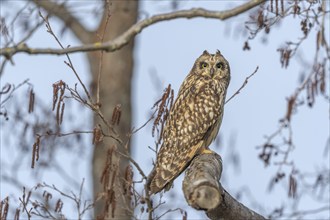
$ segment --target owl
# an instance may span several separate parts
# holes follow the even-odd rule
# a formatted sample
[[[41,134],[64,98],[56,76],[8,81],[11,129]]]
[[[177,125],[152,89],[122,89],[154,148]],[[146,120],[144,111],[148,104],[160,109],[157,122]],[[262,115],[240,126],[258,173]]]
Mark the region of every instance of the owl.
[[[183,82],[179,90],[178,95],[169,113],[168,119],[165,123],[163,134],[163,141],[160,149],[157,155],[156,163],[154,168],[148,177],[148,184],[151,195],[157,193],[164,189],[167,190],[171,187],[173,180],[182,173],[196,155],[211,152],[208,148],[211,143],[217,136],[222,120],[227,89],[230,81],[230,69],[228,61],[222,55],[219,50],[214,54],[210,54],[205,50],[203,53],[195,62],[192,69]]]

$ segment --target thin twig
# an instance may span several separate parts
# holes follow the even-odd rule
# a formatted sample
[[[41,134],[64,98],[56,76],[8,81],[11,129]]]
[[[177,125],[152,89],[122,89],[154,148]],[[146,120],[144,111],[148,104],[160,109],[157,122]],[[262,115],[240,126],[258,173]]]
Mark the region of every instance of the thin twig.
[[[161,217],[165,216],[165,215],[173,212],[180,211],[181,213],[185,211],[180,208],[175,208],[177,209],[169,209],[162,214],[156,218],[156,220],[161,219]]]
[[[258,71],[259,67],[260,66],[257,66],[254,72],[247,77],[241,87],[224,103],[226,104],[237,95],[241,92],[241,91],[247,84],[249,79]]]
[[[89,31],[81,22],[79,18],[75,16],[74,12],[67,7],[69,1],[65,1],[35,0],[31,0],[28,2],[33,2],[37,7],[38,8],[42,8],[50,14],[47,16],[55,16],[64,23],[66,27],[70,29],[80,41],[84,44],[90,41],[91,34],[92,35],[94,35],[94,32]]]
[[[139,172],[141,176],[145,179],[147,179],[147,177],[138,163],[130,156],[123,153],[119,151],[116,151],[118,154],[128,159],[136,168]]]
[[[5,103],[6,102],[11,98],[14,91],[18,89],[25,84],[31,85],[28,81],[30,80],[28,79],[25,80],[16,86],[12,85],[14,86],[12,86],[8,84],[9,86],[8,85],[9,90],[11,86],[12,87],[14,88],[9,92],[8,90],[9,93],[5,99],[3,100],[1,100],[1,96],[4,94],[7,94],[7,92],[2,92],[1,90],[0,97],[0,107],[2,107]]]
[[[296,216],[299,217],[318,213],[328,211],[330,210],[330,206],[325,206],[320,208],[307,210],[293,212],[293,213],[285,215],[284,213],[283,217],[292,218]]]
[[[137,129],[133,129],[132,134],[135,134],[136,133],[144,127],[153,119],[154,119],[154,117],[157,112],[157,110],[155,110],[150,118],[142,125],[138,128]]]
[[[104,51],[102,49],[99,63],[99,68],[97,80],[97,85],[96,98],[96,102],[99,107],[100,101],[100,90],[101,76],[103,60]],[[106,1],[103,3],[106,5],[104,5],[106,9],[104,10],[107,10],[106,14],[107,14],[104,28],[101,36],[100,41],[102,44],[104,39],[105,33],[107,29],[111,14],[110,13],[110,7],[108,2]]]
[[[83,88],[85,93],[87,96],[90,103],[93,103],[93,101],[90,94],[89,93],[86,87],[82,81],[80,77],[76,71],[74,67],[70,57],[68,53],[65,53],[66,56],[69,62],[68,64],[65,60],[65,62],[72,70],[74,73],[80,84]],[[39,14],[42,19],[43,19],[46,24],[47,30],[55,39],[56,41],[63,50],[64,48],[64,47],[60,41],[52,30],[51,26],[48,20],[42,15],[40,11],[39,10]]]

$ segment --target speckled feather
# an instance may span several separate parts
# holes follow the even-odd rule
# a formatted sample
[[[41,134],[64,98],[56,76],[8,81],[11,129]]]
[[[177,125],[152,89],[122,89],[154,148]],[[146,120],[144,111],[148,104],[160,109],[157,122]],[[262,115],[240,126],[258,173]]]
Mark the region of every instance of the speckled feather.
[[[188,166],[193,157],[200,153],[210,145],[217,135],[222,121],[224,103],[227,89],[230,79],[230,71],[228,63],[218,50],[216,54],[210,54],[206,50],[196,61],[191,71],[186,78],[181,86],[177,97],[164,127],[163,142],[157,157],[156,165],[148,179],[151,193],[156,193],[171,185],[172,181]],[[217,68],[217,66],[220,62],[222,68]],[[211,74],[213,68],[213,75]]]

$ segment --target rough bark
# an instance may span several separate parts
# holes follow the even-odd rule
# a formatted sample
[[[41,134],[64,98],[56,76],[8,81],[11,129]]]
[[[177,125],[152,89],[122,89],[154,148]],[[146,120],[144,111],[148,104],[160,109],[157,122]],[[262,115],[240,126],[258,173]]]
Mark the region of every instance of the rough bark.
[[[246,207],[235,199],[224,189],[219,181],[221,177],[222,169],[222,161],[220,156],[215,153],[210,154],[202,154],[196,157],[186,171],[183,183],[183,190],[186,200],[190,206],[198,210],[204,210],[210,219],[224,219],[228,220],[245,219],[265,219],[264,217]]]

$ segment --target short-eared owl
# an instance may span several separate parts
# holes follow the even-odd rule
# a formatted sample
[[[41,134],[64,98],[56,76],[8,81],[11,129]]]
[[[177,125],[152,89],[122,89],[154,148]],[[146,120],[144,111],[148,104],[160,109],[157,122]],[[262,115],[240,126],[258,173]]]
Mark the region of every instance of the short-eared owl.
[[[228,61],[222,55],[219,50],[214,54],[210,54],[205,50],[202,55],[196,60],[191,71],[185,79],[181,86],[177,97],[171,109],[164,128],[163,137],[163,142],[158,154],[156,164],[148,179],[149,188],[151,193],[156,193],[164,189],[168,189],[171,185],[173,181],[189,164],[196,155],[209,152],[208,147],[217,135],[222,121],[226,93],[230,80],[230,69]]]

